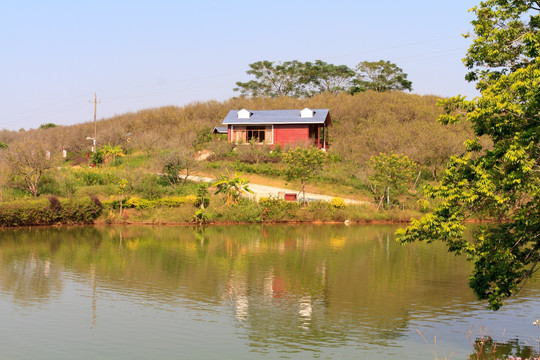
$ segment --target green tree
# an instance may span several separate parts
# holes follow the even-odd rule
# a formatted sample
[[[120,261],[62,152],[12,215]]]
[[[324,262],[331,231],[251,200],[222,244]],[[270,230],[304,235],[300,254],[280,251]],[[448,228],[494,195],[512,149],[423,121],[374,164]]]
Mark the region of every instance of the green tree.
[[[42,129],[48,129],[57,127],[57,125],[53,123],[44,123],[46,124],[41,124],[39,128]]]
[[[359,63],[356,68],[356,76],[353,81],[354,85],[350,92],[359,92],[368,90],[372,90],[380,92],[395,90],[407,90],[412,91],[412,82],[407,79],[407,74],[395,64],[388,61],[380,60],[381,61],[374,62],[364,61]]]
[[[395,154],[392,152],[389,154],[381,153],[377,156],[372,156],[369,162],[369,166],[373,171],[369,178],[373,192],[377,198],[382,194],[381,202],[385,194],[391,188],[393,193],[402,193],[412,186],[419,166],[407,156],[402,154]]]
[[[309,96],[326,92],[331,92],[335,93],[347,91],[351,87],[355,72],[346,65],[339,65],[329,64],[321,60],[317,60],[313,63],[308,62],[304,64],[304,68],[307,85],[309,88]]]
[[[213,186],[218,188],[215,194],[223,193],[226,194],[226,204],[229,206],[233,204],[238,203],[240,195],[254,192],[249,188],[249,180],[241,177],[241,174],[234,173],[234,176],[231,176],[228,170],[226,174],[220,173],[220,179],[213,183]]]
[[[243,96],[258,97],[280,97],[284,96],[299,97],[305,94],[305,85],[307,80],[305,75],[304,64],[295,60],[276,64],[274,62],[265,60],[249,64],[250,69],[246,73],[254,76],[256,80],[251,80],[247,82],[236,82],[237,87],[232,90],[239,91]]]
[[[467,140],[465,153],[450,160],[440,185],[427,188],[427,195],[440,200],[433,212],[418,220],[413,219],[409,228],[396,232],[402,242],[421,240],[429,241],[441,240],[446,242],[450,251],[466,254],[475,266],[468,282],[479,299],[487,300],[491,309],[500,309],[505,299],[515,294],[538,268],[540,257],[540,169],[539,165],[540,151],[539,143],[540,129],[540,60],[539,56],[540,42],[540,8],[537,1],[523,0],[487,0],[471,10],[477,15],[473,22],[474,34],[467,34],[473,41],[463,62],[470,71],[465,79],[476,82],[481,96],[469,101],[459,96],[441,102],[447,112],[440,117],[442,123],[470,122],[477,136],[487,136],[492,140],[493,146],[485,150],[477,139]],[[483,227],[476,234],[473,243],[463,239],[464,220],[480,211],[502,221],[495,226]]]
[[[321,170],[326,160],[326,153],[314,147],[306,148],[297,147],[296,149],[292,149],[283,155],[282,160],[287,166],[285,173],[288,180],[299,179],[302,185],[301,191],[303,195],[304,202],[306,201],[305,192],[305,184]]]
[[[129,184],[128,180],[124,179],[121,179],[117,184],[116,188],[116,192],[120,195],[119,208],[119,214],[122,215],[123,209],[124,194],[127,192],[129,188]]]

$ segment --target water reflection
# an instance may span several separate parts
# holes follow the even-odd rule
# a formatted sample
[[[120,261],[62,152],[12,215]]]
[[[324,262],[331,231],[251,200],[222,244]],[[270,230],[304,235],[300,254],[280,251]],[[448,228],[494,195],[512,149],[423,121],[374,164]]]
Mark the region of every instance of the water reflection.
[[[449,328],[468,314],[480,317],[482,305],[475,301],[466,281],[472,266],[463,259],[447,253],[442,244],[413,244],[404,248],[393,241],[394,226],[348,227],[335,225],[291,226],[272,226],[213,227],[207,229],[180,227],[90,227],[0,230],[0,299],[22,307],[41,306],[68,293],[67,287],[77,289],[69,301],[81,301],[81,307],[88,306],[89,326],[99,332],[104,322],[111,327],[110,309],[123,298],[139,308],[134,312],[163,311],[178,315],[180,308],[195,312],[197,321],[208,318],[235,329],[236,340],[257,353],[301,354],[351,357],[359,351],[380,353],[381,349],[402,348],[398,353],[415,350],[415,327],[422,326],[455,336]],[[177,320],[173,327],[178,331],[187,331],[180,326],[193,327],[193,321]],[[468,344],[462,332],[463,341],[452,347]],[[470,347],[461,351],[470,354]]]

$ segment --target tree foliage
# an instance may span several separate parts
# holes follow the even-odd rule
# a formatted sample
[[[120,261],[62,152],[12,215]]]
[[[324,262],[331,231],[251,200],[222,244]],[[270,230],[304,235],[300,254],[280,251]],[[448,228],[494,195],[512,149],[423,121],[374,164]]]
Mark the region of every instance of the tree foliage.
[[[318,173],[322,168],[326,159],[326,153],[314,147],[306,148],[297,147],[296,149],[292,149],[283,155],[283,161],[287,166],[285,172],[288,180],[297,179],[301,180],[302,186],[301,191],[303,194],[304,203],[306,199],[305,194],[305,186],[306,182]]]
[[[474,40],[463,61],[469,70],[467,80],[476,82],[481,96],[470,101],[460,96],[440,102],[447,112],[439,119],[447,124],[464,120],[470,122],[477,136],[486,135],[492,140],[493,146],[487,149],[476,139],[467,140],[465,153],[452,159],[439,186],[427,188],[427,195],[441,200],[434,212],[418,220],[413,220],[408,228],[397,233],[402,243],[419,239],[428,241],[441,240],[447,243],[450,251],[467,254],[475,266],[469,282],[478,298],[488,300],[490,309],[500,309],[505,299],[515,294],[538,268],[540,257],[540,149],[539,145],[540,129],[540,57],[540,19],[538,2],[527,0],[487,0],[471,10],[475,13],[474,34],[466,35]],[[473,243],[463,239],[463,221],[480,212],[484,212],[504,221],[493,227],[484,227],[476,234]]]
[[[327,92],[335,93],[344,92],[354,93],[368,90],[372,90],[381,92],[393,90],[412,90],[412,83],[407,79],[407,75],[396,65],[388,61],[369,62],[365,61],[358,64],[355,71],[347,66],[330,64],[320,60],[305,63],[295,60],[278,63],[265,60],[250,64],[247,74],[252,75],[256,78],[246,82],[237,82],[234,91],[239,91],[242,96],[255,97],[268,97],[272,98],[288,96],[297,98],[308,97]]]
[[[381,153],[377,156],[372,156],[369,162],[369,166],[373,169],[373,173],[368,177],[373,185],[374,193],[377,195],[384,191],[387,187],[391,187],[393,192],[397,193],[401,193],[411,187],[418,169],[418,165],[407,156],[402,154],[396,154],[392,152],[389,154],[385,153]]]
[[[265,60],[249,64],[250,69],[246,73],[254,76],[256,80],[251,80],[247,82],[237,82],[234,91],[240,91],[241,95],[257,97],[280,97],[284,96],[299,97],[304,95],[304,87],[307,81],[303,64],[295,60],[276,64],[270,61]]]
[[[356,68],[356,76],[353,81],[354,85],[353,92],[372,90],[380,92],[395,90],[405,90],[412,91],[412,82],[407,79],[407,74],[395,64],[388,61],[381,60],[376,62],[372,62],[364,61],[358,64]]]
[[[341,92],[348,91],[351,85],[352,80],[356,73],[346,65],[339,65],[329,64],[321,60],[317,60],[313,63],[308,62],[304,64],[306,76],[305,77],[307,84],[307,95],[311,96],[317,94],[328,92],[336,93]]]

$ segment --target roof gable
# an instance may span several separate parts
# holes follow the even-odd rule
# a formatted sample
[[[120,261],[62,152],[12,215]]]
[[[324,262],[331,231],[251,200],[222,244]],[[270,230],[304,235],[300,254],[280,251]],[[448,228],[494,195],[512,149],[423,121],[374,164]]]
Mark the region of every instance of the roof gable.
[[[252,113],[249,111],[245,109],[243,109],[237,112],[237,117],[240,119],[249,119],[251,117]]]
[[[306,108],[300,111],[301,118],[313,118],[315,112],[312,110],[308,108]]]

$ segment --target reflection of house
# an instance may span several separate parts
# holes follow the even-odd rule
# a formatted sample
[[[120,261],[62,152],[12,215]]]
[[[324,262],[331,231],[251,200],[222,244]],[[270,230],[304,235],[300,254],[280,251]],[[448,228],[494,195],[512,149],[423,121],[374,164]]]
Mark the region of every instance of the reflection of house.
[[[304,142],[308,142],[319,148],[327,149],[327,127],[331,125],[331,119],[328,109],[306,109],[300,110],[264,110],[260,111],[243,109],[241,110],[231,110],[223,121],[223,125],[227,125],[228,141],[238,144],[247,143],[254,141],[261,144],[265,143],[269,145],[281,145],[294,144]]]

